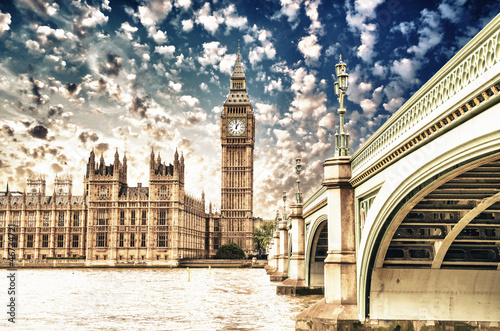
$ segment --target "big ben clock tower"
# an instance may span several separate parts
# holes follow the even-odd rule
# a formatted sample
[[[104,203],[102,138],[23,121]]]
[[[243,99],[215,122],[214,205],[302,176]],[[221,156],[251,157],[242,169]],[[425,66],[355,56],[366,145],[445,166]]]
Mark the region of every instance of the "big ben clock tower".
[[[246,79],[242,69],[239,47],[238,55],[231,81],[230,92],[224,104],[224,108],[221,114],[222,175],[221,180],[221,245],[233,242],[237,244],[248,254],[253,250],[253,156],[255,138],[255,117],[252,106],[249,100],[246,88]]]

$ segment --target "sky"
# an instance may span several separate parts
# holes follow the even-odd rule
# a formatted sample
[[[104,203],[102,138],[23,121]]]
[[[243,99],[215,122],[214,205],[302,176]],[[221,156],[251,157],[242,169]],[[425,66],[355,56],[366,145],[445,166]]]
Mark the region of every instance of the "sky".
[[[186,0],[116,1],[112,0],[90,1],[13,0],[0,2],[0,190],[26,190],[26,177],[38,174],[46,175],[47,194],[52,194],[54,176],[73,175],[73,195],[83,195],[83,180],[90,151],[94,148],[98,158],[103,154],[106,164],[113,163],[115,150],[128,158],[128,186],[148,185],[149,157],[152,148],[166,163],[173,163],[175,148],[185,156],[185,189],[197,198],[205,191],[206,199],[220,206],[221,149],[220,140],[220,114],[227,96],[239,45],[247,84],[247,90],[256,115],[256,137],[254,157],[254,216],[272,218],[278,209],[283,210],[282,193],[287,192],[289,206],[296,192],[295,158],[302,157],[301,189],[305,200],[320,187],[323,177],[323,161],[334,155],[334,135],[338,127],[338,101],[334,94],[332,74],[340,56],[347,65],[349,84],[346,99],[346,129],[350,135],[351,154],[355,151],[407,100],[500,11],[500,1],[470,0],[412,1],[394,0],[316,0],[204,1]]]

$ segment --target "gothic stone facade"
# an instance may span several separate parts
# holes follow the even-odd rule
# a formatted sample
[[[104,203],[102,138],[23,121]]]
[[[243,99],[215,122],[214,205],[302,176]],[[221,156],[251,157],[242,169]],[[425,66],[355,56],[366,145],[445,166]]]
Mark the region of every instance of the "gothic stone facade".
[[[221,218],[216,212],[205,213],[205,198],[197,199],[184,192],[184,158],[175,153],[173,165],[162,163],[160,156],[150,155],[149,170],[149,187],[128,187],[127,182],[127,164],[126,155],[121,162],[117,151],[112,165],[105,165],[103,156],[97,164],[93,150],[90,155],[84,182],[84,196],[73,196],[71,190],[72,178],[56,178],[53,196],[45,196],[45,178],[28,178],[28,193],[8,192],[0,197],[0,243],[4,258],[8,257],[9,237],[18,259],[42,259],[50,257],[85,257],[88,265],[144,262],[158,264],[173,260],[211,257],[215,254],[214,239],[221,235],[214,231],[214,219]]]

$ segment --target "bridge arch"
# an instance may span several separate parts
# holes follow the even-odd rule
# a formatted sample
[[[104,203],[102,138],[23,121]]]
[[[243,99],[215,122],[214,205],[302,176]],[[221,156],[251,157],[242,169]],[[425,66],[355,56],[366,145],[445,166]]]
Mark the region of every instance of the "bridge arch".
[[[326,239],[328,239],[328,226],[327,215],[320,215],[312,224],[307,237],[307,245],[305,250],[306,254],[305,258],[306,270],[305,281],[307,286],[316,287],[324,286],[324,261],[316,261],[317,259],[322,257],[326,258],[326,250],[328,249],[328,245],[326,241],[326,249],[321,257],[317,255],[319,239],[325,239],[325,231],[326,233]],[[324,247],[324,242],[319,244]]]
[[[375,302],[376,298],[371,291],[372,283],[378,284],[380,273],[374,276],[374,270],[383,269],[385,258],[393,238],[406,215],[427,195],[445,183],[470,170],[500,159],[500,130],[485,123],[499,118],[500,107],[497,103],[489,112],[480,115],[477,123],[470,121],[464,123],[460,133],[467,131],[469,134],[463,137],[452,136],[447,138],[440,137],[430,142],[410,155],[405,162],[397,162],[386,170],[386,178],[377,196],[367,217],[366,224],[362,232],[358,260],[358,302],[360,310],[360,319],[364,319],[368,314],[373,318],[372,312],[377,309],[372,307],[367,298]],[[432,269],[430,265],[428,270],[440,268],[446,251],[442,250],[439,255],[429,251],[429,257],[432,263],[437,256]],[[426,276],[433,280],[434,284],[425,284],[430,287],[439,285],[439,279],[430,273]],[[392,269],[392,276],[397,275],[398,283],[406,284],[399,273]],[[499,197],[491,197],[491,201],[482,201],[494,205]],[[436,236],[437,246],[446,241],[439,242],[442,237]],[[488,207],[484,206],[474,212],[479,213]],[[421,249],[420,254],[428,255]],[[483,125],[480,130],[479,122]],[[450,236],[447,241],[452,241]]]

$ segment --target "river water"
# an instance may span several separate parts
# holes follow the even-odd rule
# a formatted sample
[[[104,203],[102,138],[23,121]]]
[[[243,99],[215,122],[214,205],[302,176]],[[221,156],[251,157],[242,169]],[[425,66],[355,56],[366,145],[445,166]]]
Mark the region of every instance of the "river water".
[[[269,281],[269,277],[263,269],[210,269],[206,268],[190,269],[180,268],[176,269],[22,269],[17,271],[16,316],[15,329],[24,330],[288,330],[294,330],[294,316],[322,298],[322,296],[293,297],[276,295],[276,285]],[[9,303],[7,276],[9,272],[4,269],[0,274],[5,274],[0,280],[0,305],[4,307]],[[7,307],[0,320],[0,329],[15,326],[8,322]]]

